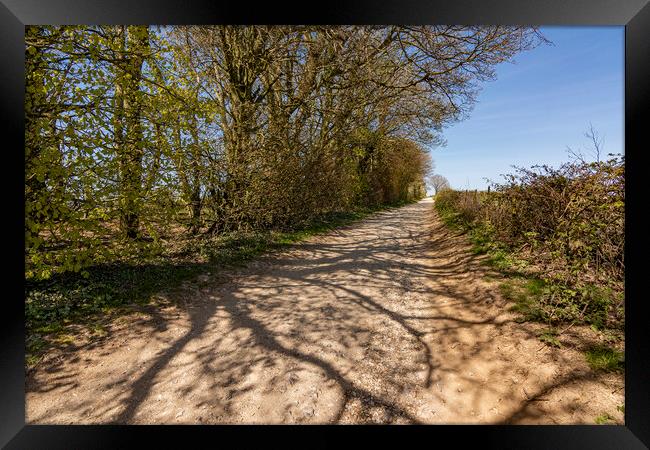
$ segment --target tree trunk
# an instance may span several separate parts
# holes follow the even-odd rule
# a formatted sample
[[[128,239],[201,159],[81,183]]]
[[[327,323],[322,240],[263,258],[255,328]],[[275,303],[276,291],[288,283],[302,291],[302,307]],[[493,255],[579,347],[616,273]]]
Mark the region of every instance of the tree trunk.
[[[120,216],[123,234],[130,239],[140,238],[140,213],[142,197],[142,177],[143,173],[142,164],[144,149],[144,139],[141,118],[143,106],[143,97],[140,91],[140,82],[142,78],[142,68],[149,43],[149,32],[147,26],[122,26],[121,46],[123,55],[118,68],[118,76],[115,95],[115,134],[121,174],[121,194],[122,202]]]

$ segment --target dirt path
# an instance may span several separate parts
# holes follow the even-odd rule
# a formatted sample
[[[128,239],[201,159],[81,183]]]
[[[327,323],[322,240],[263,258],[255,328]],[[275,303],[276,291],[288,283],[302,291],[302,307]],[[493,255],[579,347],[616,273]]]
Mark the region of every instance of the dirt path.
[[[85,342],[80,336],[74,348],[52,352],[27,378],[27,421],[33,423],[572,423],[592,423],[603,411],[623,421],[615,406],[623,403],[622,375],[594,375],[578,349],[590,339],[588,330],[575,328],[563,339],[575,348],[554,349],[543,345],[536,337],[537,325],[516,323],[494,281],[484,281],[485,269],[469,251],[465,239],[447,231],[436,217],[430,199],[398,209],[379,213],[361,223],[313,238],[285,252],[268,255],[240,269],[204,276],[165,297],[171,302],[112,322],[106,337]]]

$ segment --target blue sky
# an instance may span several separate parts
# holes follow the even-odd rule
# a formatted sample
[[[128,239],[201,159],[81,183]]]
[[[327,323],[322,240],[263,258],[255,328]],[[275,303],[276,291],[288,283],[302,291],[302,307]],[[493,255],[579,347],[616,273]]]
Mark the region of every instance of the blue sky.
[[[431,150],[436,172],[446,177],[454,189],[484,189],[488,186],[484,178],[502,181],[500,174],[512,172],[512,165],[528,167],[537,164],[558,165],[568,160],[567,147],[583,151],[589,144],[584,134],[591,123],[603,139],[603,153],[624,153],[624,27],[542,27],[541,32],[554,44],[541,46],[515,56],[514,63],[503,63],[496,67],[497,80],[484,83],[476,104],[468,119],[450,126],[442,132],[448,145]]]

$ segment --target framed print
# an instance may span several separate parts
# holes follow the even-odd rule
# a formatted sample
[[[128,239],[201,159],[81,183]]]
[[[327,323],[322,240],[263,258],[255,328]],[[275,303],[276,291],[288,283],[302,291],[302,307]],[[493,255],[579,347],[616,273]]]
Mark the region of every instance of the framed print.
[[[7,163],[6,200],[11,206],[7,259],[23,258],[23,271],[7,277],[9,287],[23,279],[23,291],[7,295],[2,353],[2,445],[8,448],[108,448],[134,446],[134,436],[169,446],[199,437],[217,442],[258,438],[261,443],[333,446],[353,432],[370,441],[400,443],[411,437],[502,448],[643,448],[648,445],[648,336],[643,291],[645,242],[642,152],[649,95],[650,9],[646,0],[619,2],[504,1],[333,3],[308,11],[299,4],[140,2],[2,1],[1,16],[3,119]],[[16,169],[22,152],[25,172]]]

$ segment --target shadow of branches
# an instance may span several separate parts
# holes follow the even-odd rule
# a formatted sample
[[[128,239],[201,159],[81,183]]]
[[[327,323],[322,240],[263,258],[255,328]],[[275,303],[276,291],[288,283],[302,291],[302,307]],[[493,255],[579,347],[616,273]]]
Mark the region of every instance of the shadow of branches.
[[[102,341],[63,352],[31,375],[28,384],[28,414],[30,423],[268,423],[516,423],[548,413],[528,406],[551,389],[586,375],[580,371],[563,376],[558,368],[570,366],[571,355],[540,353],[534,329],[518,326],[493,287],[480,279],[486,268],[436,221],[430,202],[421,202],[400,209],[379,213],[359,224],[311,239],[284,252],[262,257],[242,269],[227,270],[220,281],[213,278],[166,294],[173,306],[157,312],[157,317],[117,326]],[[580,414],[580,408],[566,403],[565,414]]]

